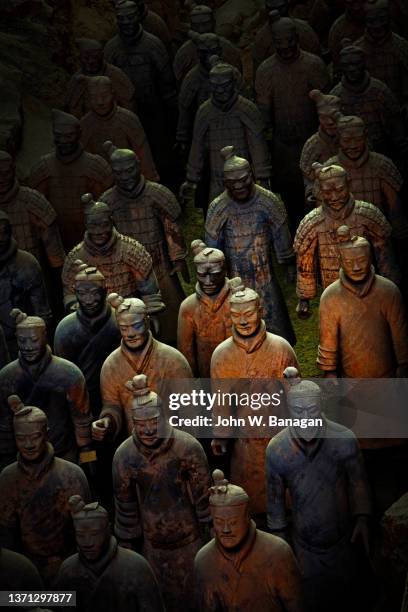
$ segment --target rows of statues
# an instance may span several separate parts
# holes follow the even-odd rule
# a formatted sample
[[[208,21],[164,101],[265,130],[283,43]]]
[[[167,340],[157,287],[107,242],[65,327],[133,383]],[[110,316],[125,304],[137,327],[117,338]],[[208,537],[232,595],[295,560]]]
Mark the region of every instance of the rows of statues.
[[[75,591],[78,612],[141,610],[147,612],[247,612],[259,606],[260,612],[400,612],[388,602],[403,599],[403,584],[396,595],[381,573],[381,516],[408,488],[406,439],[381,435],[361,438],[328,411],[321,382],[305,376],[305,343],[313,351],[314,375],[337,388],[342,380],[408,378],[408,218],[406,210],[408,167],[408,47],[401,3],[395,0],[306,1],[266,0],[258,15],[249,55],[225,36],[217,25],[217,1],[191,5],[181,0],[113,0],[118,32],[108,41],[77,37],[78,65],[68,81],[63,107],[50,109],[53,150],[36,159],[26,178],[20,180],[17,157],[0,150],[0,591]],[[290,421],[269,433],[230,423],[246,421],[247,405],[214,403],[209,435],[172,424],[164,382],[174,392],[194,386],[233,393],[272,386],[283,398],[278,414]],[[315,313],[319,328],[307,333],[305,320]],[[205,218],[191,235],[191,217]],[[385,483],[376,477],[379,462],[387,476]],[[188,7],[190,18],[183,30],[180,19]],[[36,603],[56,610],[56,599]]]

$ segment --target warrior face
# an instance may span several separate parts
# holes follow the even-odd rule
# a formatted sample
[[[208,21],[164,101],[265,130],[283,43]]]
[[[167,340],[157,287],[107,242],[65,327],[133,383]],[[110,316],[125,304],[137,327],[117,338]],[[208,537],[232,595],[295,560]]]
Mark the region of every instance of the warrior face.
[[[324,203],[335,211],[341,210],[347,203],[350,197],[349,181],[346,176],[333,176],[335,177],[320,179],[319,183],[320,194]]]
[[[307,396],[303,397],[296,397],[288,402],[289,411],[292,419],[312,419],[314,420],[322,417],[321,408],[321,402],[319,397],[310,397]],[[304,428],[298,427],[292,428],[295,430],[296,436],[308,442],[318,437],[321,430],[319,424],[314,426],[308,426]]]
[[[243,541],[248,532],[250,521],[249,506],[245,503],[238,505],[212,506],[211,509],[215,534],[217,539],[224,548],[229,549],[234,549]]]
[[[123,341],[127,348],[132,351],[140,350],[145,344],[148,338],[149,332],[149,317],[143,313],[135,313],[124,311],[117,314],[117,321]]]
[[[9,247],[12,233],[11,225],[9,221],[4,220],[0,220],[0,254],[5,253]]]
[[[212,12],[208,11],[207,13],[202,13],[200,14],[192,12],[190,19],[190,26],[192,30],[200,34],[213,33],[215,29],[215,21]]]
[[[365,130],[357,127],[355,128],[342,129],[339,133],[339,144],[342,152],[351,160],[356,160],[360,158],[366,150],[367,144],[367,139]]]
[[[148,419],[133,419],[134,427],[134,432],[140,442],[144,445],[148,447],[154,447],[160,442],[160,438],[158,434],[158,417]]]
[[[322,111],[318,114],[320,126],[325,133],[330,136],[335,136],[337,132],[337,124],[335,116],[335,111],[332,113],[326,110],[327,111]]]
[[[80,51],[80,61],[83,73],[89,76],[94,76],[98,75],[102,71],[103,63],[104,63],[103,50],[102,48],[98,49],[84,49]]]
[[[131,39],[137,35],[140,29],[140,15],[137,6],[135,6],[134,10],[129,9],[117,12],[117,24],[121,35],[125,38]]]
[[[384,4],[386,3],[378,2],[378,6],[371,7],[366,13],[366,29],[371,38],[377,41],[380,41],[387,36],[391,28],[391,20],[389,7]]]
[[[365,60],[363,54],[357,54],[348,53],[340,56],[339,66],[342,73],[346,81],[352,85],[356,85],[362,82],[365,76],[366,72],[366,65]]]
[[[77,151],[81,134],[80,127],[78,126],[66,124],[65,125],[59,124],[53,126],[53,134],[55,146],[60,157],[73,155]]]
[[[251,171],[247,169],[243,169],[226,173],[224,181],[225,186],[230,196],[234,201],[245,202],[251,198],[254,187],[254,179]]]
[[[262,318],[262,308],[258,300],[249,301],[240,303],[232,303],[230,309],[232,322],[236,331],[241,335],[247,337],[253,335],[258,331]]]
[[[281,17],[284,17],[288,16],[289,12],[289,2],[286,0],[266,0],[265,3],[266,10],[269,12],[273,10],[277,10],[280,14]]]
[[[86,228],[88,237],[93,244],[98,247],[101,247],[108,243],[112,236],[113,226],[112,220],[109,216],[105,215],[93,215],[86,220]]]
[[[371,255],[369,247],[363,247],[344,248],[340,250],[340,254],[341,266],[346,276],[351,280],[355,282],[364,282],[368,277],[371,271]]]
[[[299,52],[298,36],[295,27],[288,27],[277,22],[273,27],[272,34],[273,43],[275,47],[277,55],[285,62],[291,62],[298,58]]]
[[[84,315],[90,318],[95,317],[102,313],[105,305],[106,289],[99,284],[94,283],[90,281],[91,282],[80,281],[82,282],[76,283],[75,292],[80,308]]]
[[[45,328],[36,326],[31,326],[27,327],[21,326],[17,326],[16,334],[18,347],[20,354],[25,361],[30,364],[33,364],[39,361],[43,356],[46,350],[47,343],[46,332]]]
[[[14,183],[15,177],[15,166],[12,158],[6,154],[0,158],[0,194],[3,194],[10,190]]]
[[[94,519],[96,518],[90,514],[89,518],[82,518],[79,520],[74,520],[75,535],[78,548],[82,556],[87,560],[91,562],[96,561],[103,555],[108,546],[110,539],[110,533],[108,521],[101,519]]]
[[[131,192],[136,188],[140,181],[141,177],[141,170],[140,163],[136,157],[127,157],[123,156],[122,158],[113,160],[111,162],[112,169],[115,181],[120,190],[127,192]]]
[[[32,462],[38,460],[45,452],[48,438],[47,431],[47,426],[45,422],[34,421],[30,421],[22,417],[14,420],[14,429],[16,445],[22,457],[27,461]]]
[[[90,106],[93,112],[102,117],[108,115],[114,109],[115,98],[112,86],[111,84],[99,83],[93,83],[92,86],[88,87],[88,97]]]
[[[225,74],[210,75],[210,86],[212,95],[212,99],[215,104],[221,106],[228,104],[228,102],[234,98],[236,91],[235,79],[233,75],[232,71],[225,71]]]
[[[210,262],[206,263],[201,263],[196,266],[197,274],[197,279],[201,289],[206,295],[215,295],[221,290],[225,283],[226,269],[222,262]]]

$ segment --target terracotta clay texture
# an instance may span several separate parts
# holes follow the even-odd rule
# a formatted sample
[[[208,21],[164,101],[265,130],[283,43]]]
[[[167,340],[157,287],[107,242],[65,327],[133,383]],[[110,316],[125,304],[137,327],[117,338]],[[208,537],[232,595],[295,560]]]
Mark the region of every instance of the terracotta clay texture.
[[[41,253],[44,248],[50,266],[57,269],[63,265],[65,255],[56,221],[56,212],[42,194],[28,187],[21,186],[15,176],[15,165],[10,155],[5,152],[0,152],[1,181],[0,190],[0,208],[9,216],[13,229],[13,234],[19,248],[29,252],[37,258],[37,260],[42,261]]]
[[[171,35],[167,24],[161,16],[148,8],[146,3],[142,0],[136,0],[136,3],[139,9],[141,18],[141,23],[144,30],[160,39],[165,46],[170,56],[172,51],[171,40]]]
[[[64,247],[68,253],[82,238],[84,230],[84,216],[81,196],[89,191],[97,197],[112,184],[113,180],[109,166],[105,160],[101,157],[85,151],[80,143],[81,133],[79,121],[71,115],[53,110],[53,121],[54,137],[56,147],[55,151],[44,156],[40,160],[32,169],[29,180],[29,185],[43,194],[51,203],[57,215],[57,221]],[[63,137],[72,139],[67,147]]]
[[[364,0],[359,0],[355,1],[349,0],[345,2],[345,12],[337,18],[330,28],[328,40],[328,46],[333,62],[337,66],[344,39],[348,39],[351,43],[360,38],[364,33],[365,26],[364,11]]]

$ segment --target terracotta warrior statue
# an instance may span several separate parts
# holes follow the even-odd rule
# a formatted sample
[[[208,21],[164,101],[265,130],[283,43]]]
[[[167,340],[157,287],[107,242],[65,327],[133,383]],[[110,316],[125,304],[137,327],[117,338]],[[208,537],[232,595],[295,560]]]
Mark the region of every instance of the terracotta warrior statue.
[[[183,44],[177,51],[174,59],[173,66],[174,71],[177,81],[181,82],[187,74],[199,61],[197,50],[192,38]],[[216,22],[214,13],[211,7],[206,5],[197,5],[192,8],[190,15],[190,29],[198,34],[211,34],[215,33]],[[229,41],[221,36],[217,36],[222,48],[221,55],[225,62],[235,67],[242,73],[242,64],[239,50]]]
[[[171,35],[168,26],[162,17],[156,12],[148,8],[147,3],[143,0],[135,0],[139,13],[142,26],[145,31],[159,38],[166,48],[170,56],[172,55]]]
[[[221,39],[217,35],[212,33],[204,34],[199,34],[190,30],[189,35],[196,47],[198,59],[198,63],[192,67],[182,81],[178,99],[179,105],[179,112],[176,136],[176,141],[182,149],[190,146],[195,116],[201,104],[208,100],[211,95],[210,71],[213,66],[213,55],[222,58],[222,50]],[[239,92],[242,88],[242,78],[241,73],[234,68],[236,86]]]
[[[375,273],[372,260],[370,243],[363,237],[351,236],[348,226],[341,226],[338,230],[338,246],[340,261],[339,279],[325,289],[320,299],[319,316],[320,320],[319,329],[320,336],[317,363],[326,376],[340,376],[350,378],[373,378],[406,377],[408,372],[408,331],[406,314],[401,293],[393,282]]]
[[[328,46],[335,69],[340,67],[340,71],[343,75],[342,67],[338,66],[339,58],[342,48],[344,39],[348,39],[351,43],[357,40],[364,34],[365,24],[365,12],[364,8],[365,0],[344,0],[344,12],[335,20],[330,29],[328,40]]]
[[[289,16],[289,0],[265,0],[265,23],[256,34],[253,47],[253,59],[255,71],[262,62],[272,56],[276,51],[276,46],[274,42],[272,30],[274,21],[270,19],[270,12],[277,11],[282,18],[291,18],[299,37],[299,44],[301,49],[315,55],[320,55],[321,49],[319,39],[311,26],[304,20]]]
[[[259,294],[264,310],[264,317],[267,329],[286,338],[291,344],[295,344],[295,336],[284,299],[273,267],[272,250],[275,252],[278,262],[287,266],[288,275],[294,280],[295,270],[295,260],[285,207],[280,198],[270,191],[256,184],[250,164],[247,160],[234,154],[234,147],[226,147],[220,151],[224,161],[224,179],[225,191],[210,203],[205,226],[207,246],[221,249],[225,256],[228,276],[240,276],[244,284],[255,289]]]
[[[102,202],[93,202],[91,194],[85,194],[82,199],[85,209],[85,232],[83,241],[76,246],[67,256],[62,273],[62,278],[64,285],[64,303],[67,310],[75,310],[77,302],[75,291],[76,261],[79,259],[96,268],[102,273],[106,281],[106,288],[109,293],[116,289],[126,297],[136,295],[141,297],[149,305],[149,312],[155,313],[163,311],[166,306],[162,303],[158,284],[152,266],[152,259],[142,244],[130,237],[119,233],[114,227],[111,210],[108,205]]]
[[[192,143],[187,166],[186,182],[181,189],[181,194],[183,199],[194,196],[195,190],[203,177],[205,168],[208,163],[211,178],[210,183],[209,203],[224,190],[224,184],[223,159],[219,152],[223,147],[231,145],[235,147],[237,154],[249,160],[253,168],[256,180],[267,186],[271,173],[271,165],[269,152],[265,137],[265,126],[261,115],[254,103],[238,94],[236,86],[234,70],[232,66],[222,63],[216,63],[210,72],[211,97],[200,106],[195,118]]]
[[[343,41],[345,44],[339,54],[339,65],[342,75],[341,81],[334,87],[331,93],[340,98],[341,110],[345,115],[355,115],[363,119],[366,124],[371,151],[385,154],[397,160],[406,156],[408,149],[406,133],[402,119],[399,103],[394,95],[387,85],[369,74],[367,70],[365,52],[355,45],[350,45],[348,41]]]
[[[121,544],[127,547],[141,546],[144,556],[152,567],[161,589],[167,612],[179,612],[180,604],[188,612],[195,610],[193,584],[193,563],[195,555],[204,543],[203,538],[210,520],[207,493],[210,482],[208,463],[202,445],[190,434],[171,427],[165,419],[161,399],[148,386],[148,378],[141,373],[127,383],[128,393],[132,394],[131,413],[133,428],[130,436],[116,451],[113,462],[113,474],[115,505],[115,534]]]
[[[57,224],[57,216],[55,211],[47,200],[36,190],[20,185],[16,177],[16,167],[13,159],[6,151],[0,151],[0,207],[9,217],[13,230],[13,235],[19,248],[29,252],[36,257],[38,261],[43,262],[42,252],[44,249],[50,268],[61,268],[64,262],[65,254]]]
[[[54,354],[68,360],[77,365],[84,375],[90,399],[92,414],[97,417],[100,413],[102,406],[100,391],[100,371],[105,360],[113,350],[119,346],[121,338],[114,312],[106,300],[106,279],[98,269],[78,260],[74,287],[78,308],[60,321],[55,332],[54,341]]]
[[[318,131],[309,138],[305,143],[303,147],[300,159],[300,168],[302,172],[305,188],[305,195],[307,199],[313,188],[315,178],[312,166],[314,162],[324,163],[331,157],[337,154],[338,149],[337,126],[337,122],[340,111],[340,98],[334,95],[325,95],[319,90],[314,89],[309,92],[309,96],[315,103],[319,121],[319,126]]]
[[[303,612],[300,571],[292,551],[288,544],[282,539],[257,528],[250,514],[250,498],[242,487],[228,483],[221,470],[217,469],[213,473],[214,486],[210,488],[209,502],[214,528],[214,538],[197,553],[194,563],[194,572],[196,596],[199,612],[205,612],[216,609],[224,612],[235,609],[241,612],[251,612],[255,609],[264,612]]]
[[[87,85],[82,76],[92,77],[93,76],[107,76],[111,81],[117,104],[121,107],[136,112],[135,95],[135,88],[129,78],[121,69],[114,65],[105,61],[103,51],[103,45],[97,40],[86,38],[78,38],[76,41],[79,52],[80,68],[71,78],[68,84],[65,105],[67,111],[79,119],[89,111],[91,110],[87,96]]]
[[[165,342],[175,343],[176,336],[178,309],[185,295],[177,275],[178,271],[186,282],[190,281],[186,261],[187,251],[181,227],[181,209],[173,193],[164,186],[148,180],[143,176],[139,160],[133,151],[126,149],[118,149],[108,142],[104,145],[109,152],[112,169],[116,185],[101,196],[101,200],[109,205],[114,223],[117,230],[136,240],[145,247],[151,257],[163,301],[166,305],[166,310],[159,316],[161,331],[161,339]]]
[[[60,568],[52,588],[62,591],[76,591],[76,609],[80,612],[109,611],[126,612],[130,609],[157,612],[164,612],[158,583],[148,563],[140,554],[119,546],[115,537],[111,535],[108,512],[97,502],[86,504],[80,495],[74,495],[68,500],[74,527],[78,552],[67,558]]]
[[[132,149],[140,158],[143,172],[148,179],[155,180],[160,180],[157,172],[148,141],[143,127],[137,115],[126,109],[117,106],[111,80],[106,76],[87,77],[87,90],[89,102],[91,109],[81,120],[80,124],[82,133],[81,142],[84,148],[91,153],[107,157],[103,144],[108,140],[112,141],[119,147]]]
[[[404,217],[400,197],[400,192],[403,180],[397,168],[389,158],[369,150],[368,134],[363,120],[355,116],[344,116],[339,118],[337,125],[339,144],[339,151],[337,155],[327,160],[326,165],[339,165],[345,169],[350,183],[350,189],[354,197],[375,205],[380,209],[393,227],[393,238],[402,239],[408,235],[408,224]]]
[[[82,238],[84,231],[84,215],[81,200],[82,193],[92,192],[96,197],[112,185],[113,180],[111,171],[107,162],[101,157],[85,151],[80,143],[81,137],[81,129],[79,120],[71,115],[53,108],[52,115],[53,125],[52,125],[55,148],[54,152],[41,157],[39,162],[32,168],[29,182],[31,186],[39,191],[49,200],[57,214],[57,221],[64,247],[68,253]]]
[[[304,143],[316,130],[318,122],[315,105],[309,96],[310,89],[318,89],[323,92],[328,91],[330,83],[328,71],[322,59],[300,49],[298,33],[294,22],[286,17],[281,18],[278,11],[273,11],[271,30],[276,52],[262,63],[256,72],[255,85],[257,104],[264,118],[267,129],[273,133],[272,150],[272,162],[274,170],[274,186],[287,204],[292,223],[295,227],[303,211],[303,182],[299,167],[300,156]]]
[[[18,248],[16,241],[13,236],[10,220],[7,214],[0,210],[0,283],[2,288],[0,302],[0,324],[10,356],[14,359],[17,357],[17,346],[15,332],[15,320],[9,315],[13,308],[20,308],[29,313],[41,317],[50,328],[52,317],[40,265],[33,255]]]
[[[153,390],[159,388],[160,382],[164,379],[186,379],[192,377],[191,369],[186,359],[178,350],[155,339],[150,330],[150,318],[145,304],[142,300],[135,298],[125,299],[117,294],[109,294],[108,301],[115,310],[117,323],[122,337],[120,347],[113,351],[104,363],[101,372],[101,391],[103,403],[103,408],[99,419],[93,423],[93,438],[99,441],[103,440],[108,432],[116,437],[123,428],[130,434],[133,426],[131,413],[132,393],[125,385],[126,381],[137,373],[142,373],[149,377],[150,386]]]
[[[368,0],[365,4],[365,16],[366,26],[364,35],[356,41],[357,46],[361,47],[365,54],[368,70],[371,76],[383,81],[395,95],[400,105],[406,110],[408,103],[408,41],[392,31],[390,5],[388,0]]]
[[[303,428],[295,424],[282,430],[270,441],[266,451],[266,462],[268,501],[268,529],[286,540],[289,536],[289,523],[286,508],[287,493],[290,495],[292,521],[291,540],[302,572],[307,610],[315,612],[339,611],[347,609],[357,610],[351,605],[359,586],[358,580],[363,560],[358,557],[358,566],[352,545],[361,539],[367,554],[369,554],[369,519],[371,515],[370,493],[362,457],[357,440],[351,430],[326,418],[322,410],[322,393],[320,387],[312,381],[300,380],[297,369],[290,367],[283,372],[290,383],[286,396],[290,416],[295,422],[303,419],[315,419],[315,424]]]
[[[37,407],[23,404],[18,396],[12,395],[8,400],[13,415],[12,422],[16,445],[18,450],[17,461],[4,468],[0,474],[0,545],[24,554],[34,563],[42,577],[46,586],[52,582],[64,558],[75,551],[75,540],[69,512],[68,501],[72,495],[81,495],[85,500],[90,501],[90,492],[86,476],[80,467],[61,458],[56,457],[52,443],[48,441],[48,423],[47,415]]]
[[[324,167],[317,163],[315,169],[321,205],[306,215],[299,225],[294,242],[294,247],[297,257],[297,293],[299,302],[296,310],[300,318],[308,317],[310,313],[309,301],[316,296],[318,274],[324,289],[338,278],[339,266],[336,235],[338,227],[347,224],[352,232],[367,238],[371,243],[378,271],[383,275],[398,283],[401,279],[390,243],[391,226],[378,208],[370,203],[355,199],[350,190],[350,181],[346,170],[340,166],[332,165]]]
[[[180,306],[178,321],[177,346],[187,359],[195,377],[209,378],[211,357],[214,350],[221,342],[231,335],[232,331],[229,303],[232,288],[242,282],[239,277],[230,280],[226,278],[227,268],[224,253],[218,249],[209,247],[200,240],[194,240],[191,244],[191,248],[194,258],[197,280],[194,293],[186,298]]]
[[[18,394],[25,403],[38,405],[48,417],[50,441],[53,445],[57,456],[75,462],[79,459],[82,464],[91,460],[89,454],[91,443],[91,423],[92,419],[85,379],[82,373],[76,365],[53,354],[47,340],[45,322],[37,316],[29,316],[15,308],[10,315],[16,319],[16,334],[19,351],[18,358],[7,365],[0,372],[0,416],[2,425],[0,431],[0,463],[9,464],[15,454],[12,421],[12,413],[7,403],[7,398],[13,394]]]
[[[214,350],[211,360],[211,378],[215,381],[222,379],[266,379],[280,378],[283,369],[289,366],[298,366],[297,358],[293,349],[285,339],[266,330],[265,322],[262,317],[262,308],[259,295],[253,289],[236,287],[229,300],[232,325],[232,337],[226,339]],[[251,512],[256,515],[263,515],[266,511],[265,462],[265,450],[269,438],[260,438],[240,437],[234,441],[231,460],[231,478],[246,489],[250,497]],[[211,443],[214,454],[220,455],[226,452],[227,442],[227,435],[223,438],[223,429],[217,426],[216,437]],[[230,416],[230,406],[216,406],[216,415]],[[224,429],[225,433],[230,435],[231,428]]]

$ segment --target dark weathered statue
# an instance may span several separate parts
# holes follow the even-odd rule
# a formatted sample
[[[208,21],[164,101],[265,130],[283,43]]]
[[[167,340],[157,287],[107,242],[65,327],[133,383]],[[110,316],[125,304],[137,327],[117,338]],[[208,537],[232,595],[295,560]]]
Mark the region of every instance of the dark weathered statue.
[[[210,507],[214,528],[214,538],[197,553],[194,564],[196,598],[199,612],[206,612],[210,610],[250,612],[255,609],[265,612],[303,612],[300,570],[290,547],[280,538],[257,529],[250,515],[250,499],[244,488],[228,483],[222,471],[217,469],[213,473],[214,485],[210,489]]]
[[[87,480],[82,469],[78,466],[55,456],[53,446],[48,440],[48,420],[46,414],[37,407],[23,405],[19,397],[14,395],[9,398],[10,410],[14,411],[13,422],[13,429],[18,452],[17,461],[4,468],[0,475],[0,545],[25,554],[36,566],[47,586],[52,582],[64,558],[75,551],[75,540],[68,505],[69,498],[73,495],[79,495],[89,502],[90,494]]]
[[[320,299],[319,315],[320,319],[319,330],[320,334],[317,363],[326,376],[340,376],[350,378],[372,378],[405,377],[408,372],[408,331],[406,313],[402,297],[398,288],[393,282],[376,274],[372,262],[370,243],[363,237],[351,236],[348,226],[341,226],[338,231],[340,264],[339,279],[326,288]]]
[[[57,214],[57,222],[65,250],[69,252],[82,238],[84,230],[84,207],[81,201],[82,194],[90,192],[96,197],[113,184],[113,178],[108,163],[101,157],[85,151],[80,143],[81,137],[81,129],[79,120],[72,115],[53,109],[52,114],[53,126],[52,124],[55,151],[44,156],[40,160],[32,169],[29,181],[31,186],[39,191],[49,200]]]
[[[164,610],[157,581],[147,561],[139,554],[118,545],[115,537],[111,535],[108,512],[97,502],[86,504],[80,495],[74,495],[68,500],[74,527],[78,552],[66,559],[61,566],[52,588],[62,591],[76,591],[76,609],[80,612],[93,612],[97,609],[101,612],[108,612],[114,610],[118,612],[125,612],[130,609],[140,611],[163,612]]]
[[[369,555],[369,520],[371,513],[370,493],[362,457],[357,440],[350,430],[326,418],[322,411],[322,396],[320,387],[312,381],[301,380],[296,368],[287,368],[283,374],[289,378],[290,386],[287,395],[287,403],[292,424],[273,437],[266,450],[266,462],[268,501],[268,529],[287,540],[290,528],[286,506],[286,495],[290,494],[292,524],[291,539],[302,573],[307,609],[314,612],[341,611],[352,607],[358,587],[362,564],[361,557],[355,557],[352,544],[361,540]],[[306,421],[306,426],[302,427],[302,420]]]
[[[131,238],[120,233],[115,229],[112,218],[112,213],[108,205],[102,202],[93,202],[91,194],[87,194],[82,198],[85,206],[85,225],[86,229],[83,241],[78,244],[67,256],[62,273],[62,278],[64,285],[64,302],[67,310],[75,309],[77,301],[75,294],[75,278],[77,271],[75,262],[79,259],[96,268],[102,273],[106,280],[106,288],[108,292],[119,291],[126,297],[137,295],[141,297],[149,304],[149,312],[159,312],[164,309],[155,275],[152,266],[152,259],[142,244]]]
[[[56,455],[70,461],[85,460],[91,444],[91,423],[92,419],[84,376],[76,365],[54,355],[47,343],[47,339],[45,322],[37,316],[28,316],[15,308],[10,315],[16,319],[16,334],[19,351],[18,358],[7,365],[0,371],[0,455],[2,463],[7,464],[15,458],[15,443],[13,433],[12,412],[7,401],[10,395],[17,394],[25,403],[41,407],[48,419],[50,441],[54,447]]]
[[[187,251],[181,227],[181,209],[174,194],[164,186],[148,180],[143,176],[139,160],[133,151],[126,149],[118,149],[108,142],[104,143],[110,154],[110,161],[115,180],[115,186],[103,194],[100,199],[108,204],[111,210],[113,220],[118,231],[136,240],[143,245],[150,255],[163,300],[167,308],[159,318],[161,325],[161,337],[163,341],[174,343],[176,339],[177,316],[180,304],[185,296],[177,275],[179,271],[188,283],[189,277],[186,261]]]
[[[364,34],[365,24],[365,15],[364,6],[365,0],[344,0],[344,12],[335,21],[330,28],[328,40],[328,47],[331,54],[331,58],[336,68],[338,67],[339,58],[343,44],[343,39],[348,39],[351,43],[358,39]],[[343,72],[341,66],[339,71]]]
[[[113,475],[116,512],[115,517],[115,533],[120,543],[128,547],[134,546],[137,539],[141,543],[143,554],[152,566],[158,580],[167,612],[178,612],[181,604],[186,611],[195,611],[192,578],[194,557],[203,544],[203,534],[210,519],[207,494],[210,478],[207,460],[201,444],[191,435],[171,427],[164,419],[162,403],[159,397],[147,387],[148,381],[145,375],[141,374],[127,382],[128,391],[132,396],[131,411],[133,427],[132,434],[116,451],[113,462]]]
[[[285,302],[273,267],[272,250],[275,252],[278,262],[287,266],[289,275],[294,276],[295,260],[285,207],[280,198],[270,191],[256,184],[249,160],[234,153],[234,147],[229,146],[222,149],[220,157],[224,159],[224,167],[223,171],[225,191],[210,203],[205,226],[207,245],[221,250],[225,254],[228,277],[240,276],[244,284],[255,289],[259,294],[264,310],[264,317],[267,329],[286,338],[291,344],[295,344],[295,337]]]
[[[151,389],[157,389],[161,379],[178,379],[191,378],[192,374],[190,367],[186,359],[178,350],[155,339],[150,330],[150,320],[146,306],[142,301],[136,298],[125,299],[117,294],[110,294],[107,301],[115,308],[117,322],[122,338],[120,347],[111,353],[104,363],[101,373],[101,389],[103,404],[103,408],[99,419],[93,423],[93,437],[97,440],[103,440],[107,433],[118,435],[123,427],[130,435],[133,425],[131,411],[133,396],[132,392],[126,387],[125,383],[136,374],[143,373],[149,378]]]
[[[253,289],[236,287],[229,301],[232,324],[232,337],[225,340],[214,350],[211,360],[211,377],[215,382],[219,379],[266,379],[280,378],[282,370],[289,366],[298,366],[297,358],[293,349],[285,339],[266,330],[265,322],[262,318],[262,308],[259,295]],[[258,515],[264,514],[266,510],[265,461],[265,450],[269,438],[240,437],[234,441],[231,462],[231,478],[246,489],[250,497],[251,512]],[[227,437],[231,437],[231,428],[218,427],[214,429],[217,437],[211,443],[215,455],[226,453]],[[248,409],[237,406],[236,410],[228,405],[221,405],[214,408],[216,414],[227,417],[231,416],[230,412],[234,411],[233,416],[239,416]],[[223,433],[228,434],[223,438]]]
[[[318,276],[324,289],[338,278],[339,265],[336,234],[338,227],[347,224],[352,232],[367,238],[372,246],[378,271],[398,284],[400,277],[390,242],[391,226],[378,208],[372,204],[355,199],[350,190],[350,181],[346,170],[340,166],[332,165],[324,167],[317,163],[315,169],[318,186],[318,197],[321,198],[322,204],[307,214],[301,222],[295,236],[294,247],[297,257],[297,293],[299,300],[297,311],[300,318],[310,316],[309,300],[316,296]]]

